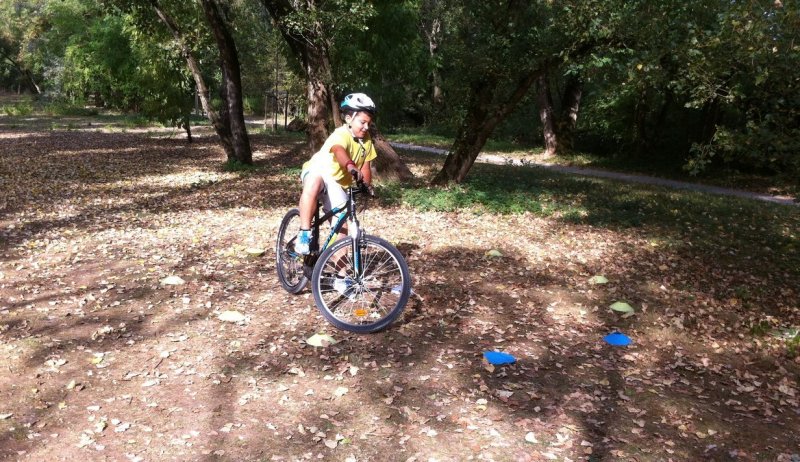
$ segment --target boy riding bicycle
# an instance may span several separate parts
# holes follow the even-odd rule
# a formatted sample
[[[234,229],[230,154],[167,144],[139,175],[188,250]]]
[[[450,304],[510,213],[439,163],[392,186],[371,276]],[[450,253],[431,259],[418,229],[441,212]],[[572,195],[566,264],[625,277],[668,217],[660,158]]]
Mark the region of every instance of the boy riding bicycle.
[[[323,146],[310,160],[304,163],[301,175],[303,187],[299,203],[301,229],[295,244],[295,250],[298,254],[306,255],[310,252],[311,233],[310,229],[318,198],[322,199],[323,209],[327,211],[345,204],[347,200],[345,189],[361,179],[369,188],[371,181],[371,161],[378,157],[368,131],[376,111],[375,103],[364,93],[354,93],[346,96],[339,107],[346,122],[328,137]],[[346,224],[340,232],[339,238],[347,235]]]

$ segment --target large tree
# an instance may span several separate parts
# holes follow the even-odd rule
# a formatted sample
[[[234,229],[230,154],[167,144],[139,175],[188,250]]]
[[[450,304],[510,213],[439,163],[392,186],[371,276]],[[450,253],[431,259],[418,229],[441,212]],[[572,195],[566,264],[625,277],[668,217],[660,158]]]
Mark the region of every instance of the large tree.
[[[17,91],[24,87],[34,94],[42,93],[39,81],[40,76],[35,75],[30,62],[26,60],[26,49],[29,45],[28,38],[33,35],[41,16],[42,0],[32,0],[28,1],[19,0],[12,2],[0,2],[0,85],[7,86],[16,86]]]
[[[556,92],[550,82],[557,77],[562,77],[559,73],[554,75],[546,69],[538,78],[536,83],[537,103],[541,122],[546,156],[551,156],[572,150],[583,88],[583,84],[581,79],[574,69],[558,81],[564,86],[561,93]]]
[[[241,73],[237,50],[226,19],[223,7],[215,0],[201,0],[202,9],[208,26],[217,45],[219,64],[222,80],[220,87],[220,97],[222,101],[219,111],[214,109],[209,100],[209,91],[199,62],[196,57],[188,38],[174,16],[170,14],[158,0],[150,0],[150,5],[158,17],[169,30],[178,44],[195,81],[202,105],[219,138],[228,160],[246,164],[252,164],[252,153],[244,119],[241,83]]]
[[[514,110],[537,81],[547,77],[549,68],[591,51],[608,33],[613,24],[611,12],[615,7],[608,2],[565,2],[508,0],[503,2],[486,2],[474,0],[449,4],[449,27],[444,37],[443,53],[449,57],[448,73],[461,75],[460,80],[448,79],[447,85],[463,81],[463,86],[451,91],[450,97],[458,98],[464,102],[460,107],[463,114],[455,140],[442,168],[433,181],[436,185],[463,181],[486,142],[495,130]]]
[[[341,38],[340,43],[346,43],[352,39],[354,32],[366,28],[367,20],[375,14],[369,4],[348,4],[335,2],[329,3],[313,0],[302,2],[291,0],[262,0],[293,54],[301,64],[307,82],[308,124],[309,145],[312,151],[319,150],[329,134],[329,123],[332,119],[335,125],[341,122],[335,93],[334,64],[331,58],[332,48],[337,37]],[[380,157],[375,168],[385,176],[405,180],[413,175],[375,126],[370,130]],[[357,60],[346,59],[340,66],[351,68]]]
[[[336,16],[321,9],[316,0],[302,2],[293,0],[261,0],[264,6],[272,17],[294,56],[300,61],[307,84],[307,126],[310,148],[315,151],[321,147],[329,134],[328,122],[331,111],[336,109],[330,87],[332,82],[332,71],[330,59],[330,31],[333,24],[324,22],[327,20],[332,22]],[[341,17],[347,17],[344,11]]]
[[[685,163],[687,171],[698,173],[713,166],[729,165],[739,169],[758,169],[777,172],[800,172],[800,114],[797,96],[800,92],[800,83],[796,70],[800,63],[800,9],[797,2],[683,2],[679,0],[639,3],[636,27],[616,28],[616,46],[597,49],[585,62],[581,74],[585,79],[581,129],[592,133],[592,138],[603,142],[603,149],[624,155],[655,158],[675,164]]]

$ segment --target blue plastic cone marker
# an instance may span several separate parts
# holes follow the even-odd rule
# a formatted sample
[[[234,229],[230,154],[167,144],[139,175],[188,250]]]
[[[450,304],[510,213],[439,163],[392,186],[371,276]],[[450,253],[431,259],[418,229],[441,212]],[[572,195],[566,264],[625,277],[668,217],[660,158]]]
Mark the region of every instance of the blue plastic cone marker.
[[[484,351],[484,357],[490,364],[495,365],[499,365],[512,364],[516,362],[516,358],[509,354],[501,352],[495,351]]]
[[[632,341],[629,337],[624,334],[618,332],[614,332],[604,337],[604,340],[609,344],[613,346],[626,346],[632,343]]]

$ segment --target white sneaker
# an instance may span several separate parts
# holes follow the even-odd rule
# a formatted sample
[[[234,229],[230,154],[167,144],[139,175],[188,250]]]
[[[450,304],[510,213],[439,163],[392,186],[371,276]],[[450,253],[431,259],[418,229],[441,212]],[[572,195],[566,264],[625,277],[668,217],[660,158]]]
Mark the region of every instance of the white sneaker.
[[[297,236],[294,246],[295,252],[301,255],[307,255],[310,253],[311,231],[309,230],[301,230]]]
[[[339,294],[348,298],[349,300],[354,301],[356,297],[355,290],[352,288],[354,284],[352,279],[346,277],[342,278],[337,277],[334,278],[333,287]]]

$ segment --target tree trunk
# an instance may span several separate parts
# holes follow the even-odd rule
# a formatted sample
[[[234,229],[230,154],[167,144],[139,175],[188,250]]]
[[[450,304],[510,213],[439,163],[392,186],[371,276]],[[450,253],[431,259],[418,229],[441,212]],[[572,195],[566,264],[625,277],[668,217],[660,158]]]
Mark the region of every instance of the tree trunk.
[[[663,94],[663,102],[662,102],[655,118],[654,126],[652,136],[654,142],[661,144],[664,131],[666,127],[666,121],[670,111],[669,111],[672,106],[673,96],[671,89],[666,88],[661,90]]]
[[[0,50],[0,53],[2,53],[2,57],[6,59],[22,76],[24,76],[29,88],[33,94],[37,95],[41,94],[41,90],[35,80],[31,71],[23,68],[20,64],[4,51]],[[20,91],[18,86],[18,93]]]
[[[647,120],[650,109],[649,107],[647,91],[643,91],[635,107],[634,112],[633,128],[634,132],[634,148],[637,155],[641,155],[647,151],[649,146],[649,139],[647,131]]]
[[[320,74],[328,72],[320,72],[319,69],[313,66],[308,66],[307,70],[308,78],[308,91],[307,95],[308,105],[307,109],[308,117],[307,133],[309,138],[309,146],[314,153],[322,147],[329,134],[328,125],[328,113],[329,91],[328,86],[324,78]]]
[[[555,112],[548,79],[548,73],[544,72],[537,80],[537,100],[539,107],[539,115],[542,126],[545,150],[545,156],[549,157],[553,156],[559,151],[558,138],[555,121]]]
[[[374,168],[380,175],[382,179],[398,180],[402,182],[407,181],[413,178],[413,174],[407,166],[402,161],[397,153],[383,136],[376,126],[370,127],[370,134],[376,149],[378,152],[378,156],[373,164]]]
[[[465,119],[441,170],[434,178],[432,184],[443,185],[454,182],[461,183],[465,178],[486,142],[500,122],[506,118],[521,100],[536,80],[543,72],[539,69],[523,75],[518,81],[513,91],[503,101],[495,102],[495,92],[499,83],[496,79],[486,79],[473,85]]]
[[[433,67],[430,73],[432,102],[437,109],[443,105],[444,99],[442,88],[442,79],[439,71],[438,58],[438,51],[442,28],[441,20],[439,16],[439,4],[438,0],[425,0],[421,8],[422,23],[420,27],[428,42],[428,49]]]
[[[574,145],[574,138],[582,94],[583,87],[583,83],[579,77],[572,75],[567,78],[566,87],[562,98],[561,111],[559,122],[557,126],[558,145],[561,149],[561,152],[572,150]]]
[[[302,8],[311,11],[316,9],[315,0],[307,0],[302,7],[298,6],[287,0],[261,0],[272,17],[293,54],[299,59],[303,67],[307,81],[308,117],[307,130],[311,151],[315,152],[322,147],[329,134],[328,128],[329,114],[331,114],[336,126],[341,125],[341,117],[335,97],[330,90],[333,77],[326,32],[320,23],[313,23],[307,30],[299,31],[294,23],[288,25],[284,20]],[[413,176],[408,168],[381,135],[377,127],[373,127],[371,134],[379,155],[376,164],[376,169],[382,176],[407,180]]]
[[[328,119],[331,97],[328,83],[332,80],[331,66],[328,47],[321,25],[317,22],[310,30],[299,31],[294,23],[286,24],[285,19],[295,13],[295,8],[290,0],[261,0],[264,6],[270,14],[293,53],[301,62],[307,82],[308,118],[307,131],[311,150],[315,152],[322,147],[329,134],[328,127]],[[306,2],[308,10],[315,10],[316,6],[313,0]]]
[[[236,154],[233,145],[230,127],[226,125],[221,117],[211,106],[209,100],[209,92],[201,71],[198,61],[194,56],[182,33],[173,18],[166,13],[160,6],[157,0],[151,0],[151,5],[160,19],[167,27],[173,35],[180,48],[195,81],[199,98],[203,109],[217,134],[228,159],[235,158]]]
[[[703,116],[703,120],[700,133],[699,135],[700,143],[707,144],[711,143],[717,130],[717,124],[719,119],[721,106],[719,102],[719,98],[715,97],[705,103],[702,110]]]
[[[188,143],[192,143],[193,142],[193,138],[191,130],[191,121],[189,115],[185,115],[182,120],[180,124],[184,129],[186,133],[187,137],[187,141]]]
[[[213,0],[202,0],[203,9],[216,41],[220,55],[220,66],[222,73],[223,99],[225,123],[230,129],[233,157],[228,156],[228,161],[235,161],[245,164],[252,164],[252,153],[243,113],[244,111],[240,70],[240,64],[234,40],[222,16],[219,5]]]

